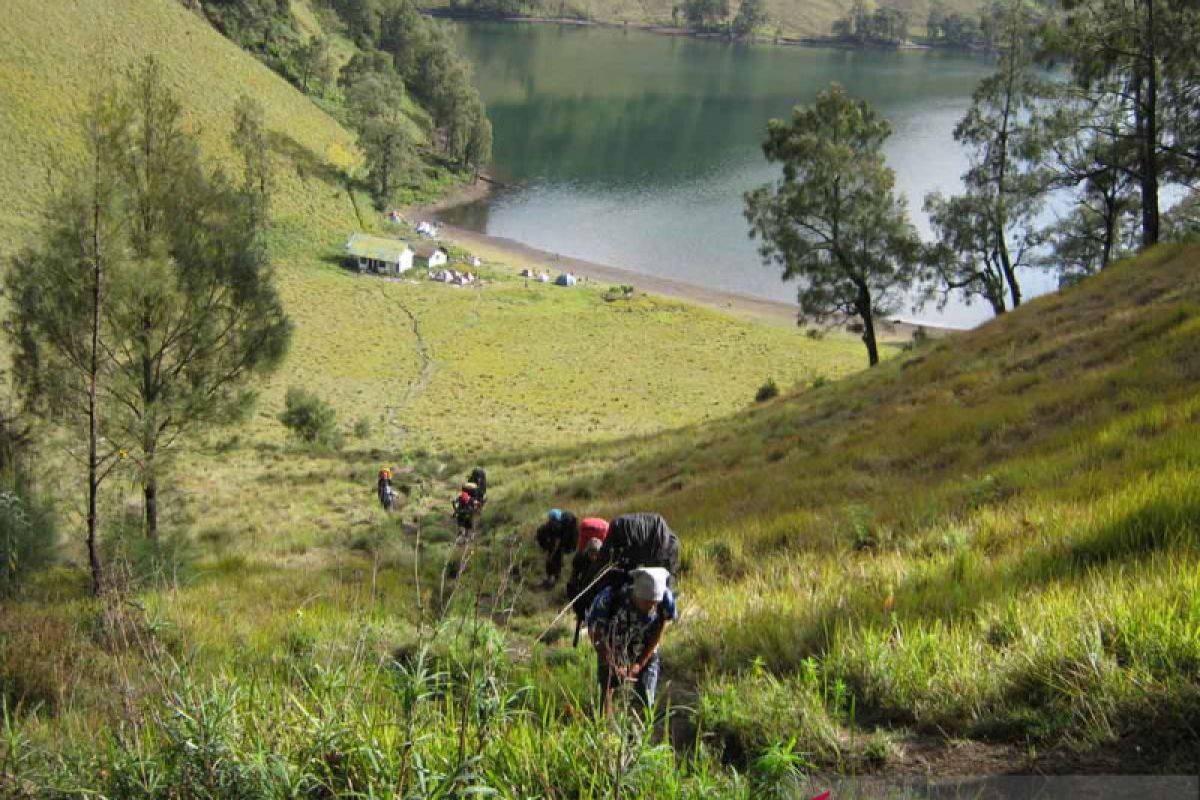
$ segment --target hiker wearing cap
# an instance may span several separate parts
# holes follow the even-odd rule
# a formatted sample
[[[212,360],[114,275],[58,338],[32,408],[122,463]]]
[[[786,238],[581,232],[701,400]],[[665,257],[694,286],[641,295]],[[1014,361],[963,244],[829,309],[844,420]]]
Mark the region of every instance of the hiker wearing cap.
[[[654,704],[660,668],[658,649],[667,623],[676,617],[675,599],[668,585],[669,573],[662,567],[637,568],[629,573],[630,580],[621,586],[607,586],[597,594],[587,615],[589,634],[597,652],[598,676],[605,713],[611,714],[613,690],[625,683],[632,683],[635,695],[647,709]]]
[[[546,554],[546,578],[544,586],[548,588],[556,584],[562,570],[563,559],[566,554],[573,551],[576,545],[578,526],[576,517],[573,513],[555,508],[548,512],[546,521],[537,529],[536,538],[538,545]]]
[[[600,563],[629,570],[639,567],[662,567],[673,575],[678,572],[680,564],[680,541],[661,515],[643,512],[619,516],[611,521],[608,534],[600,554]]]

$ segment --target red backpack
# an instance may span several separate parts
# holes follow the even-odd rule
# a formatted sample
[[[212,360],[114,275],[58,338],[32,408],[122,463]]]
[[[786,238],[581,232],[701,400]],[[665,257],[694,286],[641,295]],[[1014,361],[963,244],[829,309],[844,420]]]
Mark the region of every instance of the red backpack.
[[[607,521],[601,518],[585,518],[579,522],[578,530],[577,551],[582,553],[590,539],[597,539],[603,542],[608,535],[609,525]]]

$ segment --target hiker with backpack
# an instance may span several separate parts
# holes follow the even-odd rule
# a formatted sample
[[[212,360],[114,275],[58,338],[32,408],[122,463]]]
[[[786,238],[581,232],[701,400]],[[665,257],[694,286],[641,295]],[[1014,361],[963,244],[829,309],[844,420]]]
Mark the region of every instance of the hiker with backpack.
[[[555,585],[561,573],[564,556],[575,549],[578,533],[577,517],[569,511],[554,508],[548,512],[546,521],[536,531],[536,540],[539,548],[546,553],[545,571],[546,575],[544,587],[549,588]]]
[[[628,570],[640,567],[663,567],[673,576],[678,572],[680,565],[680,541],[661,515],[643,512],[623,515],[612,520],[599,557],[600,563]]]
[[[571,573],[566,586],[566,596],[571,602],[576,618],[576,625],[573,646],[577,646],[582,626],[591,601],[605,584],[596,580],[600,572],[599,553],[609,530],[608,522],[595,516],[580,521],[576,552],[572,558]]]
[[[385,511],[391,511],[394,506],[395,498],[395,494],[391,479],[391,469],[385,466],[379,471],[377,482],[377,495],[381,505]]]
[[[481,466],[476,466],[469,475],[468,481],[468,485],[474,484],[475,488],[475,499],[480,506],[486,502],[487,484],[487,478],[485,470]]]
[[[645,708],[651,708],[654,704],[660,668],[658,651],[667,623],[676,619],[677,611],[674,596],[668,585],[670,573],[662,567],[636,568],[628,573],[628,580],[618,585],[605,586],[595,597],[587,614],[589,634],[597,653],[597,673],[605,715],[611,715],[614,690],[626,683],[633,683],[634,694]]]

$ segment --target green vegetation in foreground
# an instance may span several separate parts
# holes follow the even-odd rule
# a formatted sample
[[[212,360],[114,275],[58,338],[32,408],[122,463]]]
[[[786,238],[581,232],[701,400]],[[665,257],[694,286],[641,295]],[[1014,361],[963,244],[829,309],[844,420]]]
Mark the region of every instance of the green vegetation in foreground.
[[[617,780],[633,796],[757,796],[793,782],[798,767],[864,772],[901,766],[910,737],[929,734],[999,749],[1005,768],[1194,772],[1200,704],[1200,562],[1193,488],[1197,477],[1200,311],[1196,248],[1162,247],[967,334],[925,345],[865,373],[765,402],[728,419],[628,441],[486,457],[492,485],[487,532],[474,546],[456,547],[443,505],[469,462],[444,465],[415,451],[395,466],[404,508],[388,518],[371,505],[372,452],[320,453],[226,443],[199,455],[191,496],[207,500],[178,525],[199,530],[150,556],[127,544],[140,608],[86,601],[77,571],[44,571],[1,618],[8,717],[9,786],[92,786],[125,796],[154,796],[152,780],[215,795],[376,790],[427,795],[439,788],[492,787],[505,796],[603,796]],[[530,530],[550,503],[596,514],[649,506],[662,511],[684,538],[683,619],[668,634],[664,656],[668,698],[695,711],[687,748],[654,745],[627,716],[610,728],[589,715],[591,654],[570,648],[567,622],[551,624],[553,599],[524,586],[521,575],[538,574]],[[246,531],[211,521],[217,506],[234,508],[255,527]]]
[[[1196,248],[1160,247],[972,332],[887,359],[874,370],[827,382],[861,358],[857,340],[834,336],[822,342],[657,298],[605,301],[601,290],[528,287],[498,268],[484,292],[353,277],[334,263],[338,245],[358,223],[336,159],[355,158],[345,131],[283,82],[172,3],[125,2],[107,18],[81,18],[63,3],[38,6],[60,34],[40,48],[22,13],[0,31],[0,51],[35,61],[2,61],[7,165],[52,144],[71,152],[69,99],[89,78],[85,41],[100,34],[123,60],[156,53],[199,124],[208,157],[229,160],[219,141],[236,99],[211,88],[239,78],[264,106],[280,180],[272,249],[297,342],[250,428],[192,443],[162,489],[161,543],[143,543],[134,512],[114,492],[104,510],[107,560],[126,587],[103,602],[88,599],[76,533],[80,478],[47,447],[37,488],[54,491],[68,541],[58,566],[32,574],[0,613],[0,795],[238,796],[375,793],[430,796],[491,786],[504,796],[603,796],[617,783],[631,796],[765,796],[805,768],[861,771],[898,765],[912,734],[984,740],[1033,766],[1195,772],[1200,710],[1200,579],[1194,494],[1199,447],[1200,303]],[[552,623],[554,599],[524,586],[536,566],[531,527],[550,504],[601,515],[644,507],[662,511],[685,541],[681,623],[666,636],[667,695],[696,712],[678,750],[643,738],[627,716],[611,727],[590,717],[591,653],[567,648],[568,624]],[[368,435],[328,453],[289,444],[277,417],[293,384],[331,402],[343,425],[368,414]],[[447,511],[449,492],[477,459],[490,469],[488,528],[475,546],[456,546]],[[30,235],[41,175],[10,165],[0,175],[14,202],[0,219],[7,242]],[[382,461],[395,467],[402,509],[387,517],[373,503],[373,478]],[[783,396],[752,405],[753,393],[771,375]],[[631,383],[614,393],[611,374]]]

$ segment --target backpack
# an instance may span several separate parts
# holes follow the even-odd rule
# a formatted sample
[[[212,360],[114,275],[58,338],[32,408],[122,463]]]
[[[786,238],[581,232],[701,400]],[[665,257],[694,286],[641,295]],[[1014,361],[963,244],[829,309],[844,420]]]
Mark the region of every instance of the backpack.
[[[471,472],[469,478],[469,482],[477,485],[478,489],[478,496],[481,500],[486,496],[487,484],[486,472],[483,468],[477,466]]]

